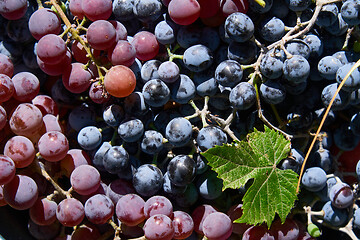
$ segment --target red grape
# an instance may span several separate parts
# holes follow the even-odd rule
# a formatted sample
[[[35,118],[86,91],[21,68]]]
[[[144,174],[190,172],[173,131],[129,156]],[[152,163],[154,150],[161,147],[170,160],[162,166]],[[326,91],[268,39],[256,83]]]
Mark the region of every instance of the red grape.
[[[207,18],[215,16],[220,8],[220,0],[196,0],[199,2],[200,6],[200,18]]]
[[[194,224],[193,220],[189,214],[183,211],[175,211],[173,214],[173,220],[172,220],[174,228],[174,239],[185,239],[189,237],[192,233],[194,228]]]
[[[75,191],[81,195],[88,195],[94,192],[99,188],[100,184],[100,174],[96,168],[90,165],[80,165],[73,170],[70,176],[70,181],[71,185]]]
[[[163,196],[153,196],[146,201],[144,207],[144,214],[146,218],[148,218],[156,214],[163,214],[167,216],[172,218],[173,211],[173,207],[171,202],[170,201],[170,200]]]
[[[60,165],[63,172],[64,172],[65,176],[70,177],[71,174],[75,168],[81,165],[89,165],[91,161],[91,160],[89,156],[84,150],[78,149],[70,149],[64,159],[61,160]]]
[[[232,222],[230,218],[225,214],[221,212],[216,212],[208,215],[203,222],[203,231],[205,236],[210,240],[225,240],[229,238],[232,232]]]
[[[200,14],[200,4],[195,0],[173,0],[169,3],[168,8],[168,12],[170,16],[171,19],[176,23],[180,25],[189,25],[193,23],[199,18]]]
[[[136,79],[135,75],[131,69],[125,66],[121,65],[118,65],[111,67],[107,73],[106,74],[104,80],[104,85],[107,92],[112,96],[120,98],[125,97],[131,94],[134,90],[136,86]]]
[[[40,90],[40,84],[39,80],[33,73],[27,72],[21,72],[19,73],[18,73],[12,77],[12,81],[14,86],[15,92],[13,96],[16,100],[24,102],[29,102],[34,98],[36,97]]]
[[[63,199],[59,204],[56,210],[56,216],[60,223],[65,226],[70,227],[76,226],[77,225],[81,223],[85,216],[85,213],[83,204],[78,200],[74,198]]]
[[[144,206],[145,202],[139,195],[135,194],[129,194],[125,195],[119,199],[116,205],[116,214],[118,219],[125,224],[129,226],[135,226],[141,223],[145,220],[144,210]]]
[[[7,115],[6,111],[3,107],[3,106],[0,105],[0,130],[4,128],[7,122]]]
[[[256,226],[252,226],[246,230],[243,236],[242,240],[251,240],[255,239],[264,240],[274,240],[276,239],[267,228],[263,225],[258,225]]]
[[[23,168],[28,166],[32,163],[34,159],[36,154],[34,146],[32,142],[27,138],[23,136],[15,136],[10,139],[9,139],[5,145],[4,150],[4,154],[11,158],[14,162],[16,166],[16,168]]]
[[[62,132],[63,132],[63,129],[59,121],[59,118],[51,114],[46,114],[43,118],[44,125],[45,127],[45,132],[57,131]]]
[[[108,49],[113,46],[116,42],[116,32],[114,27],[109,21],[103,20],[97,20],[90,24],[87,31],[86,36],[88,42],[92,48],[99,50],[104,50]]]
[[[144,232],[144,234],[147,240],[170,240],[173,238],[175,231],[173,226],[172,221],[168,216],[161,214],[157,214],[155,215],[154,215],[148,219],[146,221],[143,228]]]
[[[125,40],[119,40],[113,48],[109,49],[108,54],[109,59],[113,65],[124,65],[128,67],[129,67],[134,63],[136,54],[135,48],[127,41]]]
[[[54,34],[47,34],[40,39],[36,47],[36,49],[37,57],[44,62],[51,65],[61,62],[66,55],[67,49],[66,45],[63,39],[58,36]]]
[[[85,214],[88,220],[93,223],[96,224],[104,224],[113,216],[114,212],[114,205],[110,198],[102,194],[96,194],[88,199],[85,204]]]
[[[221,3],[221,5],[222,11],[224,16],[226,17],[233,13],[237,12],[246,13],[249,7],[249,3],[248,0],[226,0]]]
[[[4,74],[0,74],[0,102],[5,102],[10,99],[13,95],[15,91],[14,85],[10,77]],[[0,61],[0,65],[1,67],[1,63]]]
[[[57,203],[53,201],[46,198],[38,198],[34,205],[29,209],[29,215],[32,221],[37,224],[40,225],[49,225],[53,223],[56,219],[56,215]]]
[[[37,62],[40,69],[47,74],[51,76],[57,76],[62,75],[66,68],[65,66],[69,66],[71,64],[72,58],[70,51],[68,50],[66,53],[65,57],[58,63],[54,64],[48,64],[40,59],[41,58],[37,57]]]
[[[16,169],[14,161],[9,157],[5,155],[0,154],[0,185],[3,185],[8,183],[14,178],[16,171]]]
[[[117,204],[118,200],[123,196],[127,194],[133,193],[137,193],[136,192],[131,182],[127,181],[123,179],[115,179],[109,184],[106,191],[106,195],[112,200],[114,204]]]
[[[82,9],[82,0],[71,0],[69,4],[69,8],[71,13],[79,19],[83,19],[84,15],[84,13]]]
[[[0,186],[0,208],[2,206],[6,206],[7,204],[4,198],[3,193],[3,187],[5,186],[1,185]]]
[[[135,34],[131,43],[134,47],[136,52],[136,56],[139,60],[146,61],[152,59],[158,54],[159,50],[159,44],[154,34],[150,32],[146,31],[142,31]]]
[[[112,12],[112,1],[110,0],[82,0],[82,4],[81,4],[83,12],[87,18],[88,18],[92,21],[101,20],[107,20],[110,16]]]
[[[96,104],[101,104],[106,102],[110,99],[110,95],[106,93],[104,86],[99,82],[97,81],[91,84],[89,91],[89,96],[93,102],[98,103]]]
[[[69,149],[69,143],[67,138],[63,133],[56,131],[50,131],[52,132],[47,132],[43,135],[41,137],[38,142],[38,146],[39,152],[44,159],[51,162],[55,162],[59,161],[65,157]]]
[[[33,104],[40,109],[40,110],[44,116],[47,114],[57,115],[58,113],[58,107],[56,103],[50,96],[44,95],[37,95],[32,101]]]
[[[191,215],[194,222],[194,230],[198,233],[203,235],[203,222],[209,214],[216,212],[217,212],[211,205],[203,204],[205,205],[201,205],[195,208]]]
[[[110,23],[114,26],[116,33],[116,42],[118,42],[120,40],[126,40],[127,38],[127,30],[125,26],[120,22],[115,20],[109,20]]]
[[[101,238],[101,234],[96,226],[90,223],[90,222],[88,223],[82,224],[75,229],[71,235],[71,240],[85,240],[83,239],[90,240],[96,240]]]
[[[19,19],[24,16],[27,10],[28,1],[26,0],[12,0],[10,1],[0,1],[0,14],[5,18],[9,20],[15,20]]]
[[[13,75],[14,70],[14,66],[12,62],[9,57],[4,54],[0,53],[0,74],[4,74],[10,77],[14,76]]]
[[[30,32],[35,39],[38,40],[44,36],[48,34],[59,34],[61,30],[61,23],[59,18],[55,12],[50,9],[46,8],[40,8],[34,12],[33,13],[30,18],[28,22],[28,24]]]
[[[10,118],[9,124],[11,129],[15,134],[24,136],[29,137],[36,133],[37,132],[43,127],[42,114],[40,110],[34,105],[29,103],[23,103],[18,105],[18,106],[14,111]]]
[[[62,79],[64,85],[66,89],[73,93],[81,93],[87,90],[90,86],[93,75],[90,69],[85,69],[85,65],[84,64],[75,62],[70,65],[67,66],[63,74]]]

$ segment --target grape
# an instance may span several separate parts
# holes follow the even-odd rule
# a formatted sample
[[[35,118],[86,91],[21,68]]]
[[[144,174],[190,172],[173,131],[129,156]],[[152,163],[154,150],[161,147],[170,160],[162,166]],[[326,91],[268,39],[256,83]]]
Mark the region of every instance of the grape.
[[[34,98],[36,97],[40,90],[40,83],[38,78],[33,74],[29,72],[21,72],[19,73],[18,73],[12,77],[12,82],[14,86],[15,91],[13,95],[13,97],[17,100],[22,102],[26,102],[30,101]]]
[[[221,5],[221,11],[224,16],[228,16],[233,13],[237,12],[246,13],[248,9],[249,5],[249,2],[245,0],[239,0],[241,1],[233,0],[225,0]]]
[[[319,61],[318,66],[318,70],[321,76],[326,79],[331,80],[335,79],[336,74],[339,68],[343,66],[343,64],[336,58],[332,56],[325,56]]]
[[[4,198],[3,193],[3,189],[4,185],[0,185],[0,206],[6,206],[7,204]]]
[[[281,39],[285,33],[285,26],[282,20],[278,18],[274,17],[270,18],[272,19],[268,19],[261,24],[261,27],[259,31],[262,38],[267,41],[272,42],[274,42]],[[255,1],[250,1],[250,3],[254,2]],[[251,3],[250,6],[251,8]]]
[[[180,25],[189,25],[193,23],[200,17],[200,13],[201,9],[200,4],[195,0],[171,0],[168,6],[168,12],[170,16],[171,19],[176,23]]]
[[[195,177],[196,171],[196,164],[194,160],[188,156],[186,155],[177,155],[169,162],[167,168],[168,176],[172,184],[176,186],[185,186],[188,184],[192,182]]]
[[[196,92],[195,85],[192,80],[188,76],[184,74],[180,74],[180,78],[172,85],[171,94],[172,99],[176,102],[181,104],[185,104],[189,102],[195,96]]]
[[[106,74],[104,80],[104,85],[107,92],[112,96],[120,98],[129,96],[134,90],[136,85],[136,80],[135,75],[131,69],[125,66],[121,65],[117,65],[112,67],[111,67],[107,73]]]
[[[233,60],[226,60],[222,62],[216,67],[215,74],[215,78],[218,83],[225,87],[233,87],[237,85],[242,79],[243,75],[243,71],[240,64],[237,62]]]
[[[80,131],[78,134],[77,140],[79,144],[83,149],[88,150],[93,150],[99,146],[101,144],[102,140],[102,135],[98,128],[93,126],[89,126],[80,130]]]
[[[14,85],[10,77],[4,74],[0,74],[0,102],[5,102],[9,100],[13,95],[15,91]],[[1,68],[2,64],[0,61],[0,66]]]
[[[20,135],[27,137],[31,137],[35,133],[40,130],[43,125],[42,117],[43,117],[40,110],[34,105],[29,103],[21,103],[23,104],[19,104],[13,113],[10,118],[9,123],[11,129],[15,134]]]
[[[326,177],[326,172],[322,169],[318,167],[313,167],[306,169],[306,170],[303,175],[302,179],[302,183],[305,188],[310,191],[315,192],[321,190],[324,186],[325,188],[327,178]]]
[[[108,49],[114,45],[116,41],[116,32],[114,26],[108,21],[102,20],[98,20],[93,22],[92,22],[88,28],[86,35],[86,38],[91,47],[97,50],[104,50]],[[82,0],[85,1],[87,0]]]
[[[260,87],[260,92],[261,96],[264,100],[266,102],[270,104],[278,104],[284,101],[284,100],[286,96],[286,91],[285,87],[281,85],[278,81],[272,80],[267,80],[266,82],[261,84]]]
[[[164,177],[163,188],[164,192],[165,192],[169,194],[179,194],[184,193],[187,188],[187,185],[183,186],[177,186],[173,184],[169,178],[169,173],[167,172],[165,172]]]
[[[113,216],[114,210],[114,205],[110,198],[102,194],[96,194],[88,199],[85,204],[84,207],[85,214],[88,220],[93,223],[96,224],[104,224]]]
[[[34,205],[29,209],[29,215],[31,219],[35,224],[40,225],[49,225],[56,221],[56,215],[57,203],[53,201],[46,198],[38,198]]]
[[[118,128],[118,133],[121,138],[126,142],[135,142],[139,140],[142,136],[144,132],[144,126],[141,120],[137,119],[133,119],[131,120],[127,120],[120,124]]]
[[[7,56],[1,53],[0,54],[0,74],[3,74],[9,76],[7,77],[12,77],[13,75],[14,70],[14,66],[10,58]],[[1,85],[4,85],[6,81],[5,80],[1,80]],[[5,76],[1,75],[0,75],[2,78]]]
[[[323,54],[323,43],[319,36],[318,36],[314,34],[308,34],[303,40],[310,48],[310,54],[309,58],[311,59],[315,59],[319,57]]]
[[[360,87],[360,72],[357,68],[353,71],[352,71],[350,75],[345,82],[342,88],[342,90],[349,92],[351,92],[359,89]],[[336,80],[338,84],[340,84],[348,73],[349,73],[350,69],[354,66],[354,63],[348,63],[343,66],[340,66],[337,71],[336,74]]]
[[[75,168],[81,165],[86,165],[90,164],[91,160],[88,154],[84,151],[80,149],[70,149],[67,153],[67,155],[61,160],[60,164],[61,168],[66,176],[69,177],[70,177],[70,175]]]
[[[209,240],[224,240],[229,238],[232,232],[232,222],[230,218],[225,214],[220,212],[216,212],[208,215],[203,222],[203,226],[202,227],[204,234]]]
[[[115,65],[124,65],[128,67],[129,67],[134,63],[136,54],[135,48],[127,41],[125,40],[119,40],[114,47],[114,48],[109,49],[108,53],[108,57],[112,64]]]
[[[204,198],[210,200],[218,198],[222,193],[223,181],[222,179],[218,178],[216,173],[213,171],[209,170],[201,175],[196,181],[196,185],[198,189],[200,195]]]
[[[49,225],[45,225],[43,226],[36,224],[30,219],[29,220],[27,226],[28,232],[29,230],[30,235],[36,239],[41,240],[45,240],[54,239],[60,234],[61,228],[61,224],[57,221]]]
[[[83,204],[78,200],[74,198],[69,198],[62,200],[58,205],[56,211],[56,216],[59,222],[63,225],[67,227],[72,227],[77,225],[80,224],[85,216],[85,213]]]
[[[136,192],[143,196],[151,196],[155,194],[162,188],[163,180],[163,175],[159,168],[155,166],[148,164],[144,164],[137,168],[133,176],[132,182]]]
[[[176,81],[179,77],[180,76],[180,72],[179,68],[175,63],[170,61],[166,61],[166,62],[161,63],[158,69],[158,74],[160,79],[166,83],[172,83]]]
[[[235,12],[230,15],[226,18],[225,25],[225,30],[229,37],[233,40],[237,42],[245,42],[249,40],[253,35],[254,31],[254,24],[250,18],[245,14],[240,12]]]
[[[296,84],[301,83],[306,81],[310,73],[310,66],[308,61],[303,56],[297,55],[293,55],[293,57],[284,61],[283,70],[284,77],[289,81]]]
[[[48,34],[59,34],[61,30],[61,23],[59,18],[54,11],[51,10],[46,8],[40,8],[34,12],[31,16],[28,23],[31,34],[36,40],[39,40],[44,36]]]
[[[342,150],[346,151],[350,151],[354,149],[358,144],[360,140],[360,136],[355,135],[351,130],[348,124],[344,123],[334,130],[333,135],[334,142],[336,146]]]
[[[71,65],[72,56],[71,55],[70,51],[68,51],[67,50],[66,55],[59,63],[55,64],[48,64],[40,59],[41,58],[37,57],[37,63],[40,69],[45,73],[51,76],[57,76],[63,74],[67,67],[63,67]]]
[[[350,97],[348,92],[341,90],[340,91],[336,96],[332,106],[333,111],[334,110],[340,110],[345,108],[348,104],[350,100]],[[338,85],[337,83],[333,83],[324,87],[324,88],[321,94],[321,99],[323,103],[325,106],[326,107],[328,106],[336,91],[338,87]]]
[[[360,228],[360,220],[359,222],[360,218],[360,214],[359,216],[360,212],[360,209],[359,208],[355,210],[353,214],[354,219],[353,222],[353,226],[357,228]]]
[[[74,0],[70,1],[69,5],[69,9],[72,15],[73,15],[79,19],[83,19],[84,15],[84,13],[82,9],[82,0]]]
[[[43,118],[44,125],[45,127],[45,132],[56,131],[63,132],[63,128],[60,123],[59,120],[59,118],[51,114],[46,114]]]
[[[344,20],[341,15],[341,13],[338,13],[337,17],[334,23],[331,25],[327,27],[325,27],[326,31],[335,36],[340,36],[344,34],[348,30],[349,26]]]
[[[123,119],[125,114],[123,109],[122,106],[121,106],[117,104],[112,104],[108,106],[107,106],[105,110],[103,112],[102,116],[107,125],[114,127],[120,126],[119,125]]]
[[[37,95],[36,97],[32,99],[32,103],[37,107],[38,107],[44,116],[47,114],[57,115],[58,113],[58,108],[57,104],[50,96],[44,95]]]
[[[162,81],[159,79],[152,79],[145,83],[142,89],[142,93],[144,97],[145,102],[149,105],[153,107],[158,107],[162,106],[166,103],[167,103],[170,98],[170,90],[166,84]]]
[[[201,44],[200,44],[189,47],[185,51],[183,57],[183,61],[186,67],[191,71],[196,72],[200,72],[208,68],[209,68],[213,61],[213,57],[210,49],[205,46]]]
[[[161,64],[161,63],[159,60],[153,59],[152,60],[146,61],[141,68],[141,78],[144,83],[145,83],[152,79],[159,79],[160,77],[158,73],[158,69]]]
[[[297,240],[299,235],[299,228],[296,222],[296,221],[293,220],[289,218],[286,218],[285,222],[283,223],[278,219],[273,222],[271,226],[270,231],[274,237],[275,236],[277,240]]]
[[[19,19],[24,16],[27,10],[28,4],[29,3],[25,0],[14,0],[12,1],[2,1],[0,4],[0,14],[5,18],[9,20],[14,20]]]
[[[133,12],[136,18],[143,22],[149,22],[154,21],[159,18],[161,14],[162,4],[160,0],[134,0]]]
[[[195,25],[189,25],[187,26],[180,26],[180,28],[178,30],[176,37],[177,42],[182,48],[186,49],[201,42],[201,34],[202,30],[199,26]]]
[[[133,186],[132,187],[132,183],[122,179],[115,179],[109,184],[106,190],[106,196],[107,196],[111,199],[114,204],[117,204],[118,200],[124,196],[124,195],[129,194],[135,193],[135,190]]]
[[[100,174],[96,168],[90,165],[80,165],[73,170],[70,176],[70,182],[73,189],[78,193],[82,195],[88,195],[94,192],[99,188],[100,184]]]
[[[240,43],[233,41],[229,44],[228,49],[228,55],[229,60],[234,60],[241,64],[248,64],[254,61],[258,52],[258,48],[254,42],[249,40],[249,41],[244,42]]]
[[[298,11],[303,11],[307,9],[311,3],[311,1],[307,0],[286,0],[286,4],[287,4],[290,10],[295,12]]]
[[[134,4],[134,0],[114,0],[112,6],[112,11],[115,16],[116,19],[120,21],[125,21],[130,20],[134,18],[133,8]]]
[[[44,159],[51,162],[55,162],[59,161],[65,157],[69,149],[69,143],[67,138],[63,133],[56,131],[52,131],[46,133],[42,135],[38,142],[38,146],[39,152]]]
[[[109,173],[116,174],[120,173],[127,169],[129,166],[129,155],[125,149],[121,146],[112,146],[107,150],[103,159],[103,164],[105,168]]]
[[[205,127],[200,130],[196,140],[199,146],[202,150],[206,150],[211,148],[217,145],[221,145],[227,142],[227,135],[219,128],[215,126],[209,126]]]
[[[329,224],[336,227],[341,226],[342,226],[347,222],[348,218],[348,214],[346,210],[345,209],[341,209],[334,207],[331,203],[331,201],[329,201],[325,203],[322,208],[322,211],[324,211],[324,221]]]
[[[4,129],[5,126],[7,122],[7,114],[5,109],[0,105],[0,130]]]
[[[339,59],[342,64],[344,65],[353,61],[353,54],[347,51],[339,51],[335,53],[331,56],[333,56],[338,59]]]
[[[125,195],[119,199],[116,205],[116,212],[117,218],[128,226],[135,226],[141,223],[145,220],[144,210],[144,206],[145,202],[139,195],[135,194],[127,194]]]
[[[103,20],[107,20],[110,16],[112,12],[112,1],[110,0],[82,0],[81,7],[84,14],[84,15],[92,21]]]
[[[86,223],[76,227],[76,229],[72,232],[71,237],[72,240],[80,240],[84,239],[91,240],[95,240],[101,237],[101,234],[98,229],[97,226],[90,223]]]
[[[95,119],[95,112],[86,104],[82,104],[82,105],[75,107],[70,113],[68,119],[68,121],[70,125],[75,131],[79,131],[84,127],[91,125],[95,125],[96,124]]]
[[[172,221],[168,216],[161,214],[156,214],[147,219],[145,223],[143,228],[144,232],[144,236],[149,240],[171,240],[173,237],[175,232],[174,227],[172,223]]]
[[[3,185],[8,183],[14,178],[16,171],[16,169],[14,161],[9,157],[5,155],[0,155],[0,185]]]
[[[198,233],[203,235],[203,223],[207,216],[213,213],[218,212],[212,206],[207,204],[202,204],[204,205],[197,206],[193,211],[191,215],[192,218],[194,222],[194,231]]]
[[[146,31],[141,31],[135,34],[133,39],[131,42],[136,51],[136,56],[139,60],[146,61],[152,59],[158,54],[159,50],[159,45],[154,34],[150,32]]]
[[[356,25],[360,24],[359,13],[358,9],[360,4],[359,2],[355,0],[350,0],[352,1],[347,1],[343,3],[340,10],[341,16],[346,23],[352,26],[352,25]]]
[[[36,48],[37,57],[44,62],[51,65],[56,64],[62,61],[63,58],[65,58],[67,50],[66,45],[63,39],[58,36],[54,34],[48,34],[44,36],[39,40],[39,41]]]
[[[33,38],[29,30],[28,25],[28,20],[25,18],[20,18],[20,19],[9,21],[6,26],[6,28],[7,36],[12,40],[16,42],[28,42],[32,40]]]
[[[173,207],[171,202],[170,201],[170,200],[163,196],[157,195],[150,198],[145,202],[144,207],[144,214],[146,218],[149,218],[154,215],[158,214],[162,214],[167,216],[171,218],[173,217]]]
[[[4,150],[4,154],[9,157],[14,161],[16,168],[23,168],[28,166],[32,163],[36,153],[35,150],[33,143],[27,138],[23,136],[15,136],[10,139],[9,139],[5,145]]]
[[[155,28],[154,33],[158,42],[164,45],[167,44],[171,44],[175,42],[176,40],[176,36],[177,28],[173,22],[172,21],[164,20],[158,23]]]
[[[211,72],[201,72],[199,73],[195,73],[193,77],[193,81],[196,87],[196,93],[201,96],[211,96],[215,95],[218,89],[218,85],[217,82]]]
[[[194,204],[198,201],[199,197],[199,194],[196,187],[193,183],[191,183],[187,185],[185,191],[184,191],[181,193],[177,193],[175,199],[177,206],[184,208],[188,208],[194,206]]]
[[[263,225],[258,225],[256,226],[252,226],[247,229],[244,233],[242,239],[243,240],[250,240],[254,239],[267,240],[274,240],[276,239],[274,235]]]
[[[341,209],[349,207],[353,202],[354,195],[352,190],[350,186],[348,184],[339,182],[340,183],[337,183],[329,189],[329,197],[331,201],[331,202],[336,208],[340,208]]]
[[[232,106],[236,109],[240,110],[244,110],[248,109],[255,103],[256,99],[256,92],[255,87],[251,84],[247,82],[242,82],[238,84],[231,90],[231,91],[229,95],[229,100]]]
[[[106,92],[103,85],[98,81],[91,83],[91,85],[89,91],[89,96],[92,101],[98,104],[102,104],[107,102],[110,98],[110,95],[106,93]]]
[[[176,146],[183,146],[187,144],[190,140],[192,136],[192,126],[189,120],[186,119],[181,117],[180,117],[172,119],[168,124],[167,124],[165,132],[166,137],[170,143]]]
[[[35,203],[38,197],[38,188],[36,182],[31,178],[25,175],[15,175],[10,182],[4,185],[3,190],[3,196],[7,204],[13,208],[19,210],[23,210],[31,208]]]
[[[332,3],[332,4],[323,5],[320,11],[319,15],[316,20],[316,24],[321,27],[328,27],[335,23],[336,19],[337,21],[337,16],[339,12],[338,8],[336,4]]]

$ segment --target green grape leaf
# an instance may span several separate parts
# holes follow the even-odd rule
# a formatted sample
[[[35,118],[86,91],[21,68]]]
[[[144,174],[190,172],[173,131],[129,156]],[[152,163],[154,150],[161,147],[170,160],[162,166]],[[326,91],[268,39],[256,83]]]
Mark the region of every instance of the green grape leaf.
[[[255,225],[265,222],[269,228],[277,212],[283,223],[291,210],[297,197],[296,190],[298,180],[298,176],[293,170],[282,170],[276,167],[281,160],[287,157],[290,151],[290,141],[285,139],[280,133],[265,127],[265,131],[261,132],[255,129],[253,133],[248,134],[246,140],[212,148],[202,154],[208,161],[208,163],[223,181],[223,189],[230,188],[238,188],[245,185],[250,179],[254,180],[252,184],[243,197],[243,214],[236,222],[245,223]]]

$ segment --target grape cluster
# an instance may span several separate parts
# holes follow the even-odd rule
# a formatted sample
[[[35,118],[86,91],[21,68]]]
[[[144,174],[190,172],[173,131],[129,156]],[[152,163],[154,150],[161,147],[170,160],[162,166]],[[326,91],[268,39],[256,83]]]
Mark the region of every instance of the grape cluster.
[[[0,2],[0,167],[0,205],[4,210],[8,206],[22,213],[26,220],[29,234],[36,239],[128,239],[137,238],[154,240],[206,238],[210,240],[235,239],[285,239],[290,240],[347,238],[357,239],[360,234],[359,186],[360,174],[359,148],[360,138],[360,122],[359,17],[360,2],[355,0],[210,0],[12,0]],[[244,139],[254,128],[261,130],[265,125],[278,131],[291,141],[291,152],[275,167],[292,170],[300,175],[300,192],[292,212],[283,223],[277,216],[268,228],[265,224],[249,225],[235,221],[243,215],[242,199],[251,182],[238,189],[223,189],[223,182],[209,166],[202,153],[212,148]]]

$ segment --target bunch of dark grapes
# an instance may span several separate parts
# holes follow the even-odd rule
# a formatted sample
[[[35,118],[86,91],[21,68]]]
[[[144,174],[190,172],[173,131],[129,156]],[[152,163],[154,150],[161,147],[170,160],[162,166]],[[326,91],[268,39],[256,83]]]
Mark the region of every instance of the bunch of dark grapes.
[[[0,8],[0,215],[13,214],[26,221],[23,225],[17,219],[0,228],[0,236],[15,240],[13,224],[29,230],[21,233],[25,239],[130,239],[167,240],[173,239],[252,240],[358,239],[360,235],[359,185],[360,175],[359,147],[360,137],[360,72],[358,63],[360,50],[360,0],[49,0],[2,0]],[[250,183],[238,189],[223,189],[223,182],[209,166],[201,153],[213,147],[245,139],[254,128],[261,130],[265,125],[280,132],[291,141],[291,153],[276,166],[281,169],[290,169],[301,175],[301,189],[293,210],[283,223],[277,216],[270,226],[233,222],[243,215],[242,199]]]

